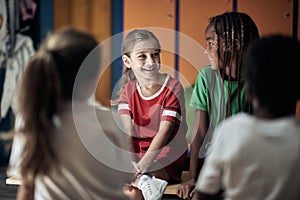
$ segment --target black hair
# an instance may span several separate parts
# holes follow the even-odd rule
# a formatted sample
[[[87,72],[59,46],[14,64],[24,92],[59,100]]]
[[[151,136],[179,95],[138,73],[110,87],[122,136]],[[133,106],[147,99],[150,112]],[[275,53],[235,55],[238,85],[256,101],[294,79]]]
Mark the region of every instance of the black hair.
[[[300,62],[299,58],[300,52],[300,42],[288,36],[278,35],[270,35],[254,42],[254,43],[250,45],[245,54],[243,62],[243,65],[245,69],[246,81],[252,94],[257,100],[260,107],[265,109],[270,115],[275,116],[289,115],[295,113],[297,99],[300,99],[300,81],[299,77],[300,71]]]
[[[259,38],[259,34],[258,29],[254,21],[248,14],[240,12],[225,12],[225,13],[210,18],[209,26],[213,26],[215,30],[215,40],[218,47],[218,58],[223,58],[223,66],[220,67],[220,70],[222,78],[225,79],[225,68],[229,66],[229,74],[231,74],[231,67],[235,62],[237,67],[236,74],[237,79],[238,83],[238,108],[241,112],[241,99],[240,101],[242,82],[242,68],[241,64],[244,51],[251,42],[257,38]],[[227,111],[229,117],[231,114],[231,94],[231,76],[228,76],[229,85],[228,90],[228,100]],[[222,41],[222,45],[220,44]]]

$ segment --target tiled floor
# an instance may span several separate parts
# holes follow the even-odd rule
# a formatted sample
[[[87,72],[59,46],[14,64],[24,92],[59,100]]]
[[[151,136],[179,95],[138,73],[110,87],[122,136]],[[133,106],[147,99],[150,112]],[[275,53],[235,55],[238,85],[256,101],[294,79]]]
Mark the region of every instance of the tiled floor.
[[[18,186],[10,185],[6,185],[5,183],[6,175],[5,173],[1,173],[0,176],[0,200],[15,200],[16,198],[16,191],[17,193]]]

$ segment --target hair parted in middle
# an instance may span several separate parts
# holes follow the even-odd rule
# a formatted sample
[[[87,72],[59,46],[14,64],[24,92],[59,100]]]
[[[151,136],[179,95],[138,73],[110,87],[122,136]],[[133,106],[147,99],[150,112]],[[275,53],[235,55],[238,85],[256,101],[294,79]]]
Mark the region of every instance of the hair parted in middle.
[[[150,39],[154,40],[157,44],[159,52],[160,52],[161,48],[160,42],[153,32],[150,31],[146,29],[134,29],[130,31],[129,31],[127,35],[125,36],[123,40],[121,50],[122,48],[122,55],[127,55],[130,59],[130,54],[131,54],[135,45],[139,42],[144,41]],[[136,78],[131,68],[128,68],[124,66],[123,73],[120,84],[119,85],[119,89],[117,93],[120,94],[125,84],[130,81],[135,80]],[[114,104],[118,103],[113,100],[111,102],[113,106]]]

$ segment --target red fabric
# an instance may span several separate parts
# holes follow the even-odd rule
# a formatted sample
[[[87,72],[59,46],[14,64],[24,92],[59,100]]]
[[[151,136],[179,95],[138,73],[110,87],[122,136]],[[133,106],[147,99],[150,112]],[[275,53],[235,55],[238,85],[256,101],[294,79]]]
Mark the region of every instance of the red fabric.
[[[164,147],[155,160],[159,160],[167,166],[166,169],[174,181],[180,180],[181,174],[180,169],[185,165],[185,159],[178,159],[187,148],[185,136],[187,129],[185,114],[184,89],[178,80],[170,78],[162,91],[157,96],[153,95],[152,98],[143,98],[138,91],[136,81],[132,81],[128,83],[120,96],[118,112],[120,114],[129,114],[133,120],[134,124],[132,135],[133,152],[138,154],[140,159],[148,149],[153,139],[156,135],[159,129],[160,123],[162,121],[169,121],[175,123],[175,128],[172,135],[169,140],[170,143]],[[175,170],[179,169],[180,173]]]

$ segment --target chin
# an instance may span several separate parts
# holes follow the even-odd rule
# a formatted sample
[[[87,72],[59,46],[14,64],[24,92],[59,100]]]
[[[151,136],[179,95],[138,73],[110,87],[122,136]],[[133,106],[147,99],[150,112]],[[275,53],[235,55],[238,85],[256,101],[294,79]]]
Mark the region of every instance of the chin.
[[[211,65],[211,69],[214,70],[218,70],[219,68],[215,65]]]

